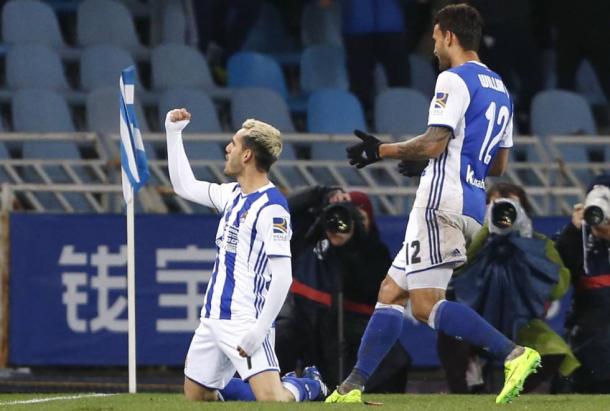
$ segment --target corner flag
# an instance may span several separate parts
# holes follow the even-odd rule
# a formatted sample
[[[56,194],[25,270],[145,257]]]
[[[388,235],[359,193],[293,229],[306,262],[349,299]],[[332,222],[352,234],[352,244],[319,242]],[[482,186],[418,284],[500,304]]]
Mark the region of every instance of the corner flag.
[[[135,80],[136,74],[134,66],[130,66],[122,71],[120,79],[120,130],[121,146],[120,144],[123,195],[126,203],[129,203],[132,199],[132,187],[135,194],[146,182],[149,178],[149,174],[146,155],[140,131],[136,117],[134,99]]]

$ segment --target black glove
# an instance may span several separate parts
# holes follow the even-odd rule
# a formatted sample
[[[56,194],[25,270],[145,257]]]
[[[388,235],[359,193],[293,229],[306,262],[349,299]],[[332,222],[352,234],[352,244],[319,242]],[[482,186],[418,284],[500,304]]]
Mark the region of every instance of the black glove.
[[[381,160],[379,153],[379,147],[382,142],[372,135],[360,130],[355,130],[354,134],[363,141],[362,142],[346,148],[348,158],[351,165],[355,165],[359,169]]]
[[[398,163],[398,169],[399,173],[407,177],[415,177],[420,176],[423,171],[427,166],[430,160],[403,160]]]

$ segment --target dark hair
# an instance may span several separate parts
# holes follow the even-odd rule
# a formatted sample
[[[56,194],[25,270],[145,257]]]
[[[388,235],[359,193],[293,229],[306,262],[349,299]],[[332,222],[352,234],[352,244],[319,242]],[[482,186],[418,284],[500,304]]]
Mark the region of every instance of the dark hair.
[[[254,139],[247,135],[243,139],[244,147],[253,151],[256,167],[260,171],[269,172],[271,165],[277,160],[262,144],[258,142]]]
[[[481,38],[483,21],[477,9],[467,4],[463,3],[461,4],[449,5],[444,7],[435,14],[434,24],[438,24],[440,29],[443,33],[449,31],[455,34],[464,50],[469,50],[478,51]]]
[[[488,204],[492,195],[497,193],[500,197],[505,198],[509,197],[513,195],[518,197],[521,205],[525,212],[529,215],[533,212],[532,207],[523,188],[517,185],[511,183],[505,182],[500,182],[493,185],[487,192],[486,200]]]

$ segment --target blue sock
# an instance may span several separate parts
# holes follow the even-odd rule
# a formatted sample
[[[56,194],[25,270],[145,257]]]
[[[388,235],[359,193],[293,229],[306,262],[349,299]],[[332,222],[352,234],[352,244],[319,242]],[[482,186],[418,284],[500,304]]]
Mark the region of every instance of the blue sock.
[[[256,400],[254,395],[249,384],[246,382],[238,378],[232,378],[227,385],[223,389],[219,391],[225,401],[254,401]]]
[[[357,357],[357,362],[354,368],[365,380],[369,378],[389,351],[399,337],[402,328],[404,312],[389,306],[385,306],[380,308],[376,308],[368,323],[360,344]]]
[[[293,393],[296,401],[315,401],[320,394],[321,389],[319,381],[308,378],[301,378],[290,376],[283,376],[282,381],[286,389]]]
[[[499,359],[504,360],[510,353],[515,348],[515,344],[491,325],[476,312],[466,305],[450,301],[443,301],[438,305],[434,321],[434,328],[443,332],[448,335],[462,339],[472,344],[487,350]]]

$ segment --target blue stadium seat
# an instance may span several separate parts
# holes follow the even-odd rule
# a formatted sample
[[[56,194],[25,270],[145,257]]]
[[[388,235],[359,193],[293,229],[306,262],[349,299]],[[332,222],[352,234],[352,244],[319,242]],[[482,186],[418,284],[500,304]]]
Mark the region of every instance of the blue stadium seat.
[[[81,87],[88,92],[98,88],[110,86],[117,86],[118,84],[121,71],[131,65],[135,65],[135,62],[128,51],[118,46],[110,45],[94,45],[85,48],[81,54],[80,63],[80,77]]]
[[[164,125],[166,115],[169,110],[177,108],[185,108],[192,114],[192,118],[189,124],[184,130],[185,133],[221,133],[222,129],[220,124],[215,106],[209,96],[203,92],[198,90],[182,88],[176,88],[168,90],[161,95],[159,102],[159,124]]]
[[[46,89],[64,92],[69,91],[69,86],[64,73],[63,66],[57,52],[44,45],[16,45],[9,48],[6,59],[6,78],[8,87],[12,89],[34,88],[39,89]]]
[[[409,58],[411,74],[411,87],[419,91],[424,95],[430,98],[433,96],[436,83],[437,74],[433,66],[430,61],[419,55],[415,54],[411,54]]]
[[[301,90],[306,93],[310,93],[316,90],[324,88],[334,88],[348,90],[349,86],[349,82],[345,62],[345,54],[342,46],[322,45],[314,45],[306,48],[302,54],[300,66],[300,78]]]
[[[377,95],[375,102],[375,111],[376,131],[380,133],[385,133],[398,136],[407,134],[412,135],[416,135],[424,132],[427,127],[427,121],[430,102],[429,98],[425,96],[418,91],[413,89],[403,88],[390,88]]]
[[[122,3],[112,0],[86,0],[79,4],[77,12],[77,33],[78,41],[81,46],[86,46],[104,44],[110,44],[124,47],[133,53],[146,53],[146,49],[140,42],[137,36],[132,16],[128,8]]]
[[[238,52],[230,57],[228,63],[228,85],[233,88],[248,87],[260,87],[272,89],[278,93],[284,98],[288,98],[288,93],[286,83],[281,69],[278,63],[271,58],[263,54],[255,52]]]
[[[597,131],[591,110],[586,100],[581,96],[573,92],[561,90],[548,90],[540,92],[534,97],[531,107],[531,129],[533,133],[543,137],[550,135],[591,134],[596,134]]]
[[[213,98],[228,99],[231,93],[230,90],[220,88],[214,84],[205,57],[196,49],[180,44],[163,44],[156,47],[152,52],[151,58],[152,74],[152,85],[154,90],[163,91],[172,88],[192,88],[199,89],[206,92]],[[179,60],[180,64],[176,64]]]
[[[24,132],[75,132],[75,127],[68,106],[63,96],[51,90],[24,89],[16,91],[13,95],[11,110],[12,108],[13,127],[15,131]]]
[[[304,5],[301,21],[301,33],[302,43],[307,46],[322,44],[331,45],[342,45],[341,20],[341,5],[337,2],[332,2],[330,7],[322,7],[316,2],[309,2]]]
[[[350,134],[356,129],[366,130],[365,120],[362,108],[357,98],[352,94],[344,90],[334,89],[323,89],[315,92],[309,97],[307,112],[307,131],[311,133]]]
[[[276,8],[268,2],[262,2],[256,22],[249,32],[242,46],[242,51],[251,51],[269,54],[280,64],[294,65],[298,64],[299,58],[299,54],[292,39],[288,34],[284,25],[284,20]]]
[[[114,86],[94,90],[86,96],[86,104],[87,130],[99,133],[108,134],[119,134],[119,88]],[[148,124],[142,108],[138,103],[136,98],[136,114],[141,132],[145,132],[149,130]]]
[[[605,95],[598,77],[593,67],[588,59],[584,59],[579,66],[576,75],[576,87],[579,93],[584,96],[591,105],[607,105],[610,97]]]
[[[181,0],[176,1],[166,1],[164,7],[162,15],[161,38],[161,43],[171,43],[184,44],[186,43],[187,23],[185,12]]]
[[[4,6],[2,12],[2,36],[5,43],[12,44],[32,44],[45,45],[52,48],[61,49],[66,47],[65,43],[62,37],[58,21],[56,16],[52,8],[44,2],[31,0],[10,0]]]
[[[245,119],[252,118],[267,122],[276,127],[282,132],[286,133],[290,133],[295,131],[286,103],[280,94],[271,89],[259,88],[241,88],[235,92],[231,100],[231,109],[232,127],[236,130],[240,128]]]

